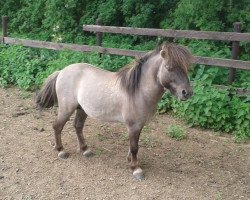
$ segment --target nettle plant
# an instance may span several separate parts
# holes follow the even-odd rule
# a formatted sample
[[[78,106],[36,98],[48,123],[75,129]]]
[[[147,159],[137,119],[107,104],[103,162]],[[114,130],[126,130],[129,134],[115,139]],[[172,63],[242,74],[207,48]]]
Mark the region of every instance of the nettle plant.
[[[236,141],[243,141],[247,138],[250,138],[250,95],[246,96],[248,97],[242,98],[235,96],[234,95],[231,101],[232,109],[234,119],[233,123],[235,128],[234,133]]]
[[[173,98],[172,105],[173,111],[179,116],[185,118],[190,126],[197,126],[199,125],[205,128],[211,128],[217,131],[222,130],[228,132],[232,131],[233,128],[230,122],[230,99],[228,91],[219,90],[207,85],[203,85],[203,84],[199,82],[194,82],[194,95],[190,101],[185,102],[181,102]]]
[[[186,131],[180,126],[173,124],[175,125],[170,125],[166,130],[166,134],[170,137],[175,139],[176,140],[181,140],[186,138],[187,136]]]
[[[193,83],[194,93],[193,97],[187,101],[180,101],[173,97],[168,94],[169,93],[165,94],[158,107],[160,111],[164,111],[172,109],[173,113],[179,117],[184,118],[191,127],[195,126],[199,126],[212,129],[216,131],[233,133],[235,137],[236,141],[243,141],[250,138],[250,96],[242,97],[239,96],[229,89],[227,90],[218,89],[210,84],[207,84],[202,81],[196,81]]]

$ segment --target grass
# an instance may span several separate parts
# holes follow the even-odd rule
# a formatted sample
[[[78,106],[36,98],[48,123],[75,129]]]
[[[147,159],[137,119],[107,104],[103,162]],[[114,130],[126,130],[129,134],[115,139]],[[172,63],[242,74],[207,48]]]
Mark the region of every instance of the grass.
[[[104,149],[102,148],[96,148],[94,151],[94,155],[99,157],[104,153]]]
[[[177,125],[171,125],[167,128],[166,133],[169,137],[176,139],[174,140],[181,140],[186,138],[187,136],[186,131],[181,127]]]
[[[148,126],[144,126],[142,130],[142,132],[148,133],[152,131],[151,130]]]
[[[106,135],[104,135],[100,133],[98,133],[97,136],[98,140],[101,142],[109,139],[110,138]]]
[[[123,132],[120,137],[121,137],[121,140],[124,141],[129,141],[129,134],[127,132]]]
[[[21,91],[19,95],[21,99],[27,99],[32,97],[32,93],[24,91]]]
[[[157,147],[157,146],[161,145],[161,142],[157,139],[159,138],[154,137],[151,135],[148,134],[150,133],[144,133],[146,132],[142,133],[139,140],[141,145],[144,147],[149,148]]]

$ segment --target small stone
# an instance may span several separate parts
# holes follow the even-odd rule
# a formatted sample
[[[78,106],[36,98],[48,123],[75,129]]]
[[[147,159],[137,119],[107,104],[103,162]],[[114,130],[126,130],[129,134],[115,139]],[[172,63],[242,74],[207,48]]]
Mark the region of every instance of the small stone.
[[[5,178],[4,177],[4,176],[0,176],[0,180]]]
[[[43,132],[46,130],[43,128],[42,128],[38,131]]]
[[[137,188],[138,187],[134,186],[133,185],[132,190],[136,190]]]

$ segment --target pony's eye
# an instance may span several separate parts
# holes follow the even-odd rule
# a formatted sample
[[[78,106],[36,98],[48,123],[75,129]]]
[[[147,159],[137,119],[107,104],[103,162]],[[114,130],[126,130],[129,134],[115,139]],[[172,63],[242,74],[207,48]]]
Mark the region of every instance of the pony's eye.
[[[164,67],[169,71],[173,71],[174,68],[167,65]]]

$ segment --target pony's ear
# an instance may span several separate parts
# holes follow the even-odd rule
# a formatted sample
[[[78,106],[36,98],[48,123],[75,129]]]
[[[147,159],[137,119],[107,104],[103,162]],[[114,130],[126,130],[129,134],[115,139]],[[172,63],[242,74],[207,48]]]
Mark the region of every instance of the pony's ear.
[[[170,70],[171,69],[173,68],[169,65],[169,57],[167,56],[167,52],[165,50],[161,50],[160,53],[161,57],[166,60],[167,65],[165,67]]]
[[[167,54],[165,50],[161,50],[160,53],[161,57],[165,59],[167,58]]]

